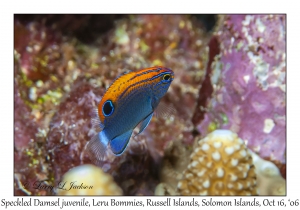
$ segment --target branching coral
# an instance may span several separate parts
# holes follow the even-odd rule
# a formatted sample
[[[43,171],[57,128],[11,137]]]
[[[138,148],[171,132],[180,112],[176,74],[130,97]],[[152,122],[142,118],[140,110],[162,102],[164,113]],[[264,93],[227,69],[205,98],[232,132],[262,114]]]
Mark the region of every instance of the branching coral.
[[[122,191],[120,187],[114,182],[112,177],[108,174],[104,173],[100,168],[93,165],[86,164],[88,165],[83,165],[73,168],[66,173],[63,177],[63,179],[59,186],[57,193],[59,195],[122,195]]]
[[[190,162],[184,174],[184,178],[178,183],[178,189],[181,195],[257,195],[255,169],[252,162],[252,157],[243,141],[234,133],[228,130],[216,130],[198,142],[198,144],[191,156]]]

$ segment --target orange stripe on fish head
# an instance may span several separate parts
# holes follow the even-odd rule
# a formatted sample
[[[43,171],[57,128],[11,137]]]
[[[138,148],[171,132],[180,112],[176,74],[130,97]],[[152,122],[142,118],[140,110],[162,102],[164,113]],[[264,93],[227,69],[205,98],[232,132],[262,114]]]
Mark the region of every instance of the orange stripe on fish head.
[[[113,83],[107,90],[103,97],[98,106],[98,111],[99,117],[102,123],[104,123],[105,118],[112,115],[114,111],[118,105],[118,100],[122,99],[122,98],[127,96],[133,90],[141,87],[147,85],[151,85],[158,84],[165,80],[173,80],[174,76],[173,71],[167,68],[160,66],[156,66],[154,67],[148,68],[133,72],[123,75],[116,79]]]

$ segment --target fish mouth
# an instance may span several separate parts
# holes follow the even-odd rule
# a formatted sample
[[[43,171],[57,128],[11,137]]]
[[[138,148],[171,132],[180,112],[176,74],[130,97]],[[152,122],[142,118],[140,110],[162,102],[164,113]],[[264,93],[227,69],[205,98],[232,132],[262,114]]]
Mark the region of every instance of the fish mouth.
[[[174,73],[171,69],[169,72],[170,78],[171,83],[174,79]]]

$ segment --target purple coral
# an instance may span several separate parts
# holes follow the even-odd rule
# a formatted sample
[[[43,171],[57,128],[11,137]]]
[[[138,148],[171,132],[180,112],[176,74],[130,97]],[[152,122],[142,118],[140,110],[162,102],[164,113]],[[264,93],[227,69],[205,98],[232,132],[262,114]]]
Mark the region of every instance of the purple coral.
[[[285,39],[285,15],[229,15],[224,17],[223,24],[220,25],[216,32],[219,36],[221,51],[219,56],[212,65],[213,71],[211,77],[211,81],[214,87],[212,98],[207,107],[207,112],[203,120],[197,127],[200,132],[204,135],[217,127],[234,131],[243,139],[247,142],[249,148],[258,153],[262,157],[285,163],[286,125],[285,80],[286,69],[285,60],[285,48],[286,44]]]

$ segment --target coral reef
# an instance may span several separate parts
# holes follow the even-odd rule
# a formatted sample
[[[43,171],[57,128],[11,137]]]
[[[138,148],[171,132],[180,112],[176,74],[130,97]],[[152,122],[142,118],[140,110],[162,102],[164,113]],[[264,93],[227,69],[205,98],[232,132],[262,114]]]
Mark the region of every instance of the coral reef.
[[[197,103],[192,119],[194,126],[197,126],[204,118],[204,116],[207,110],[205,108],[207,105],[208,101],[211,97],[213,90],[213,86],[211,82],[211,78],[210,78],[212,70],[211,64],[212,64],[216,56],[220,53],[219,44],[218,40],[216,36],[213,36],[210,41],[208,45],[209,47],[209,58],[206,69],[206,73],[204,79],[202,83],[201,88],[199,88]]]
[[[72,168],[67,173],[63,175],[63,178],[57,190],[57,195],[122,195],[122,189],[114,182],[112,177],[108,174],[104,173],[102,169],[93,165],[87,165],[83,165]]]
[[[92,125],[90,121],[93,109],[99,101],[105,90],[118,75],[129,69],[134,70],[156,65],[163,65],[175,70],[176,76],[167,94],[162,100],[168,107],[171,103],[176,110],[176,115],[171,116],[166,119],[154,117],[145,131],[140,135],[132,139],[127,151],[120,157],[110,156],[99,165],[104,171],[112,175],[114,179],[122,189],[125,195],[154,195],[155,186],[159,183],[159,173],[158,168],[166,148],[175,139],[191,145],[194,139],[191,118],[197,97],[197,92],[203,78],[204,68],[207,58],[207,51],[205,43],[208,39],[208,35],[201,29],[201,24],[195,19],[187,15],[133,15],[118,21],[110,31],[101,34],[89,45],[83,43],[71,34],[66,34],[62,28],[64,24],[55,24],[55,17],[47,16],[33,20],[19,21],[24,16],[17,16],[15,20],[15,53],[19,64],[15,71],[15,90],[19,92],[19,96],[31,117],[27,122],[35,131],[28,130],[27,140],[21,136],[15,139],[15,144],[29,146],[28,139],[33,139],[33,146],[30,151],[35,158],[26,158],[25,152],[17,151],[18,157],[16,166],[22,165],[16,172],[21,181],[16,180],[15,191],[16,195],[24,194],[18,189],[25,180],[48,180],[47,185],[53,185],[62,179],[63,174],[73,167],[90,163],[85,151],[86,144],[97,131]],[[22,173],[32,159],[39,162],[38,166],[43,170],[43,176],[36,176],[38,171],[30,169],[30,173]],[[26,123],[15,118],[15,125]],[[31,194],[36,195],[39,191],[28,189]],[[79,20],[78,28],[87,22]],[[17,106],[15,112],[22,111]],[[73,32],[77,34],[76,27]]]
[[[215,129],[229,129],[237,133],[246,142],[248,147],[259,154],[262,158],[269,158],[282,164],[285,164],[286,126],[285,110],[286,112],[285,93],[286,76],[285,51],[285,28],[286,24],[284,15],[228,15],[220,17],[220,22],[215,32],[220,44],[220,54],[216,56],[210,67],[206,67],[212,69],[210,79],[213,89],[211,99],[205,104],[201,103],[202,109],[206,112],[204,116],[198,116],[195,112],[193,121],[199,132],[203,135],[205,135]],[[198,120],[199,117],[205,118],[202,120]]]
[[[261,195],[286,195],[286,182],[278,168],[274,163],[263,159],[246,147],[242,140],[234,133],[228,130],[216,130],[209,134],[203,139],[196,140],[192,155],[188,158],[189,150],[178,143],[174,144],[167,150],[163,166],[161,170],[161,183],[155,187],[155,195],[196,195],[200,194],[217,195],[223,194],[228,195],[239,195],[239,192],[234,192],[234,187],[237,187],[237,180],[232,184],[230,179],[225,179],[227,174],[230,178],[234,177],[239,178],[240,171],[229,174],[228,171],[224,170],[229,164],[228,170],[238,170],[244,168],[239,166],[231,166],[232,161],[238,164],[245,165],[245,161],[233,157],[234,154],[230,155],[230,159],[225,157],[225,159],[223,154],[227,155],[229,143],[236,146],[230,146],[234,149],[241,149],[238,155],[247,154],[247,158],[250,163],[247,165],[252,165],[249,174],[257,183],[248,187],[252,188],[251,193]],[[231,189],[223,189],[221,193],[218,189],[214,189],[213,186],[217,187],[218,179],[221,179],[227,186],[231,186]],[[218,170],[213,169],[219,167],[225,171],[223,177],[217,177]],[[208,179],[210,186],[205,189],[204,184]],[[218,161],[214,160],[218,157],[218,152],[221,153]],[[175,157],[181,159],[171,162]],[[227,145],[227,153],[225,148],[224,145]],[[209,148],[203,152],[203,148]],[[217,150],[219,152],[211,151],[213,149]],[[207,170],[208,164],[211,168]],[[209,162],[213,160],[213,164]],[[253,173],[253,169],[255,169],[255,173]],[[244,167],[245,169],[249,167]],[[202,179],[207,178],[207,180]]]
[[[169,188],[176,189],[179,179],[180,181],[183,177],[183,172],[186,168],[189,162],[189,157],[192,151],[192,148],[185,145],[180,141],[176,140],[178,141],[173,141],[166,149],[164,157],[162,162],[162,166],[160,170],[160,181],[164,183],[164,185],[160,187],[165,187]]]
[[[183,172],[188,164],[190,154],[204,151],[192,151],[193,144],[215,129],[230,129],[243,139],[248,147],[264,159],[274,162],[285,178],[285,15],[220,15],[213,33],[206,33],[199,17],[187,15],[128,15],[124,16],[58,15],[16,15],[14,26],[14,102],[14,161],[14,191],[15,195],[53,195],[53,192],[35,188],[26,183],[42,182],[49,186],[54,185],[62,180],[63,176],[72,168],[91,163],[85,151],[87,141],[100,130],[92,126],[91,116],[105,90],[117,76],[128,70],[136,70],[157,65],[162,65],[174,70],[175,78],[169,90],[162,101],[166,106],[174,107],[176,112],[165,119],[155,115],[146,130],[131,140],[127,150],[120,156],[109,155],[98,167],[113,178],[125,195],[180,194],[176,189],[180,179],[189,180]],[[267,184],[257,190],[262,194],[284,194],[284,180],[276,172],[274,177],[257,166],[258,182]],[[266,163],[261,160],[256,163],[263,167]],[[277,188],[271,189],[275,180]],[[207,156],[211,161],[214,156]],[[98,22],[104,18],[108,21]],[[247,192],[255,192],[249,188]]]
[[[43,22],[46,27],[50,27],[54,28],[58,31],[65,35],[75,37],[79,40],[84,43],[92,43],[99,35],[108,31],[114,26],[114,21],[118,19],[127,16],[120,14],[102,14],[100,15],[84,14],[77,15],[71,14],[17,14],[16,13],[15,18],[23,24],[35,22]]]
[[[178,190],[181,195],[257,195],[255,170],[252,161],[252,157],[243,141],[234,133],[228,130],[217,130],[207,135],[204,139],[199,141],[197,146],[191,155],[190,162],[185,171],[183,179],[178,184]]]
[[[24,101],[22,97],[21,91],[25,88],[23,84],[19,82],[18,77],[15,77],[14,82],[14,139],[15,137],[14,146],[14,177],[15,181],[14,186],[14,193],[18,195],[46,195],[49,193],[45,190],[36,189],[28,183],[33,183],[38,180],[47,180],[49,171],[48,165],[45,159],[46,149],[42,146],[45,135],[41,130],[43,124],[39,121],[37,116],[27,104],[27,101]],[[15,66],[14,70],[16,74],[20,69],[19,57],[15,53]]]
[[[54,180],[60,180],[63,174],[67,172],[71,168],[86,163],[90,163],[88,156],[84,152],[86,143],[89,139],[89,133],[97,132],[91,128],[90,114],[95,105],[95,101],[99,100],[100,94],[98,95],[96,91],[93,92],[93,87],[89,84],[84,82],[84,78],[79,78],[80,86],[75,84],[65,100],[61,102],[56,112],[50,122],[49,131],[47,137],[46,147],[49,152],[49,157],[51,165],[53,166]]]

